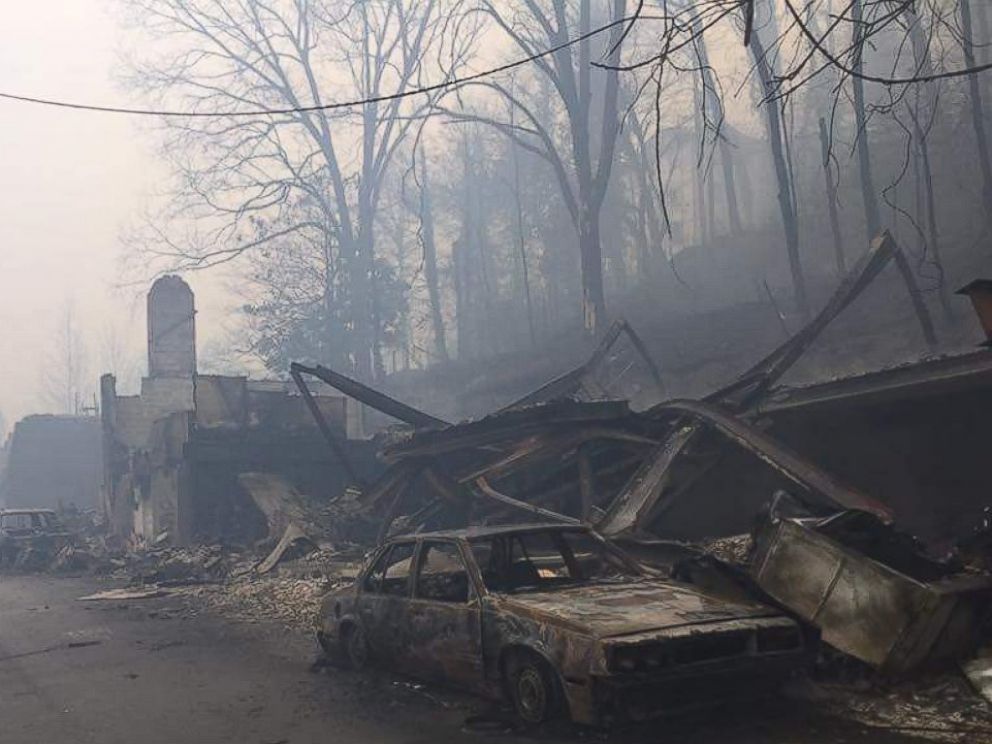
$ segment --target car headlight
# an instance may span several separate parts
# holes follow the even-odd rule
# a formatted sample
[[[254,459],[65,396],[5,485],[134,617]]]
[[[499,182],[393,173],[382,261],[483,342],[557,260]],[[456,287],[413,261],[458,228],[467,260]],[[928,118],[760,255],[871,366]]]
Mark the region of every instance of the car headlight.
[[[659,650],[644,647],[632,646],[621,646],[613,649],[611,669],[614,671],[627,673],[642,670],[657,668],[662,664]]]

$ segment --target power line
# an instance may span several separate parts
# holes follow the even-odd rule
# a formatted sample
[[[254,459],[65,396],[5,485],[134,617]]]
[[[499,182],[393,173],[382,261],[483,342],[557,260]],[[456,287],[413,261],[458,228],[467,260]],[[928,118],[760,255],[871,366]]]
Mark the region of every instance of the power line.
[[[526,65],[544,57],[549,56],[619,25],[627,23],[629,18],[617,19],[548,49],[508,63],[476,73],[409,90],[349,101],[284,108],[263,108],[252,110],[227,112],[211,111],[190,111],[146,109],[98,105],[0,92],[0,99],[45,106],[94,112],[143,116],[200,118],[211,117],[248,117],[324,111],[356,107],[367,104],[384,102],[433,92],[470,82]]]

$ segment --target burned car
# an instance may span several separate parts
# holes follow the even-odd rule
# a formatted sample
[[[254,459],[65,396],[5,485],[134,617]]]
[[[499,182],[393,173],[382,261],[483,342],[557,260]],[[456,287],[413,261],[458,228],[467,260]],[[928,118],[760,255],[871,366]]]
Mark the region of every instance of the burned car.
[[[656,577],[587,526],[543,524],[473,528],[392,538],[375,551],[353,586],[332,592],[323,599],[318,622],[318,640],[325,649],[355,668],[373,659],[415,676],[431,678],[491,697],[507,696],[524,723],[537,724],[561,714],[581,723],[603,724],[618,720],[634,720],[720,698],[719,690],[768,690],[805,663],[807,643],[797,622],[764,605],[723,601],[691,586]]]
[[[31,508],[8,508],[0,510],[0,566],[24,566],[36,561],[42,561],[50,559],[69,542],[70,536],[61,524],[54,510]]]

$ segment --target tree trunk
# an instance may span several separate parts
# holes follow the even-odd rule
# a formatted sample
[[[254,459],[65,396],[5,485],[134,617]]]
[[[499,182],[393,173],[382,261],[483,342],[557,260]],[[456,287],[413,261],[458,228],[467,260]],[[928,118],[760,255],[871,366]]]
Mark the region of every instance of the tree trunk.
[[[794,214],[798,215],[798,193],[797,180],[795,175],[794,160],[792,150],[792,131],[794,127],[793,100],[791,98],[784,102],[781,110],[783,142],[788,175],[788,181],[790,188],[790,197]],[[786,121],[786,108],[788,108],[789,116]]]
[[[832,233],[837,273],[839,278],[843,278],[847,272],[837,206],[837,191],[830,162],[830,148],[828,132],[825,120],[822,116],[819,120],[819,131],[821,146],[822,163],[824,172],[829,219]]]
[[[382,330],[380,284],[375,271],[373,271],[369,280],[372,329],[372,379],[376,382],[382,382],[386,372],[382,352]]]
[[[705,186],[702,168],[702,152],[697,154],[693,177],[694,195],[694,203],[693,207],[696,229],[696,242],[701,246],[709,243],[707,232],[706,212],[704,190]],[[694,88],[694,118],[695,140],[702,148],[704,126],[703,117],[701,110],[702,98],[699,94],[698,89]]]
[[[718,233],[716,226],[715,191],[715,182],[714,175],[711,169],[707,169],[704,174],[706,185],[706,210],[707,232],[711,243],[714,242]]]
[[[411,352],[415,344],[415,335],[412,314],[408,311],[402,314],[402,325],[403,343],[401,349],[394,348],[391,355],[392,359],[392,372],[401,369],[399,360],[402,360],[402,369],[409,369],[411,365]],[[402,221],[396,221],[394,228],[394,242],[397,254],[396,271],[398,276],[407,276],[407,260],[406,235],[405,226]]]
[[[481,193],[476,172],[473,166],[475,153],[469,162],[468,179],[469,218],[468,225],[469,243],[475,269],[468,277],[473,283],[472,293],[481,299],[481,303],[475,303],[476,311],[473,315],[476,348],[482,352],[499,352],[498,348],[492,342],[491,324],[495,316],[493,309],[495,294],[495,289],[489,265],[490,253],[486,250],[487,236]]]
[[[734,166],[729,144],[723,135],[722,126],[719,141],[721,163],[723,175],[729,229],[732,234],[739,234],[742,229],[735,187]],[[723,106],[709,63],[708,52],[700,19],[696,17],[693,22],[694,32],[697,36],[697,46],[703,84],[708,90],[706,97],[710,110],[710,118],[714,120],[723,118]]]
[[[920,178],[926,206],[926,218],[929,236],[930,249],[934,262],[940,273],[940,281],[939,294],[942,307],[946,313],[951,314],[951,308],[944,279],[944,268],[941,255],[940,246],[938,224],[933,186],[933,180],[928,141],[925,134],[919,126],[918,118],[914,117],[914,127],[920,161]]]
[[[355,369],[358,379],[374,381],[374,372],[373,357],[378,332],[373,304],[373,285],[371,265],[373,250],[371,237],[361,234],[360,249],[356,262],[357,267],[353,281],[354,286],[353,305],[355,316],[354,322],[355,344]]]
[[[421,157],[420,192],[420,218],[422,234],[424,273],[428,291],[434,346],[434,353],[437,359],[445,361],[449,358],[448,354],[441,296],[439,284],[433,212],[426,153]]]
[[[654,189],[651,174],[656,165],[653,161],[653,155],[648,155],[648,143],[641,123],[635,112],[631,111],[629,116],[630,130],[633,139],[632,150],[636,149],[633,160],[637,177],[638,207],[645,244],[643,259],[642,278],[655,276],[659,258],[663,253],[663,237],[662,226],[664,221]]]
[[[603,285],[602,256],[600,237],[600,219],[599,210],[590,210],[583,204],[583,213],[580,218],[579,233],[582,285],[583,324],[587,333],[595,336],[606,319],[606,309]]]
[[[516,228],[522,285],[525,303],[525,308],[531,344],[536,346],[537,340],[534,323],[534,318],[524,230],[524,222],[521,195],[521,181],[520,176],[519,153],[516,145],[511,141],[510,143],[514,184],[513,194],[516,220]],[[511,125],[513,120],[511,113]]]
[[[728,222],[732,235],[739,235],[743,230],[737,197],[735,171],[732,151],[726,139],[721,135],[720,144],[720,158],[722,167],[726,201],[728,213]]]
[[[880,234],[881,226],[877,198],[873,179],[869,144],[866,123],[864,97],[864,81],[858,76],[862,69],[863,47],[862,0],[852,0],[851,12],[852,16],[852,61],[851,68],[855,73],[852,77],[853,97],[856,131],[856,143],[868,241],[872,240]]]
[[[992,229],[992,163],[990,159],[989,148],[984,121],[984,108],[979,77],[977,73],[968,76],[969,93],[971,98],[971,110],[972,122],[975,133],[977,151],[983,182],[983,205],[988,229]],[[976,63],[971,11],[971,0],[960,0],[962,47],[966,67],[975,67]]]
[[[950,316],[952,312],[944,277],[944,271],[939,242],[939,234],[928,139],[928,131],[936,114],[937,92],[934,82],[915,85],[913,104],[906,104],[912,121],[916,158],[916,187],[922,203],[917,211],[918,218],[925,213],[929,238],[929,249],[940,276],[939,296],[943,311]],[[916,13],[909,8],[906,13],[916,67],[925,75],[932,75],[934,68],[928,45],[920,26]]]
[[[768,136],[778,189],[777,197],[780,209],[793,287],[794,303],[801,314],[807,315],[809,310],[804,279],[799,252],[799,236],[797,216],[793,208],[792,190],[789,181],[788,170],[783,149],[782,125],[779,109],[775,102],[767,102],[765,106]],[[750,50],[755,61],[763,91],[771,91],[773,84],[773,74],[757,29],[751,35]]]
[[[324,314],[324,328],[321,334],[321,348],[318,352],[317,360],[329,366],[334,364],[334,344],[340,341],[334,337],[334,325],[331,321],[335,313],[337,302],[334,292],[334,276],[339,268],[335,263],[332,237],[330,228],[326,227],[322,232],[322,245],[323,271],[322,275],[323,289],[322,301]]]
[[[374,269],[374,216],[373,195],[375,150],[378,115],[378,107],[374,102],[362,107],[362,160],[360,177],[357,190],[357,225],[353,267],[351,274],[351,303],[354,339],[353,350],[356,376],[359,380],[374,381],[374,368],[373,359],[379,330],[373,326],[376,322],[372,300],[372,273]],[[370,53],[366,47],[363,52],[367,59]]]
[[[470,309],[470,302],[466,276],[469,262],[466,247],[466,237],[463,230],[462,234],[455,240],[452,246],[452,261],[455,302],[455,314],[457,353],[459,359],[469,359],[472,353],[471,336],[469,319]]]
[[[990,50],[989,45],[992,41],[992,27],[990,23],[992,16],[989,11],[987,2],[978,2],[975,8],[975,20],[977,24],[978,50],[978,62],[983,65],[988,63],[990,59]],[[987,101],[990,93],[990,83],[988,74],[981,74],[983,101]],[[972,40],[974,45],[975,38],[974,34]]]
[[[579,238],[583,325],[587,334],[595,337],[606,318],[605,294],[603,284],[602,255],[600,232],[600,214],[603,194],[595,193],[590,128],[590,108],[592,100],[591,81],[591,40],[586,38],[578,44],[577,95],[569,109],[569,119],[578,186],[577,211],[577,233]],[[579,7],[579,35],[588,34],[591,29],[591,0],[581,0]],[[604,118],[609,117],[608,102],[604,104]]]
[[[735,179],[741,183],[741,188],[739,192],[741,196],[742,216],[743,221],[750,225],[755,225],[755,214],[754,195],[748,163],[746,159],[738,159],[735,164]]]

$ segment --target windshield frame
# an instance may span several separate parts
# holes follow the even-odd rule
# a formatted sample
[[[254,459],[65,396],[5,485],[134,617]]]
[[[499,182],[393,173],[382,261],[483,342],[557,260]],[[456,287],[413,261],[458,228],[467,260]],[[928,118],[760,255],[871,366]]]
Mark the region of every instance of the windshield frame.
[[[606,579],[562,577],[562,581],[542,586],[537,586],[513,590],[495,589],[487,582],[485,574],[473,546],[481,543],[488,542],[522,540],[534,535],[547,535],[556,546],[567,534],[576,534],[584,538],[591,539],[601,550],[620,562],[626,572],[630,574],[627,580],[638,581],[647,578],[648,574],[636,560],[620,548],[594,530],[586,526],[572,525],[559,527],[550,525],[546,528],[537,528],[515,531],[510,531],[474,536],[466,539],[466,553],[470,554],[478,578],[478,582],[487,594],[522,594],[584,586],[589,586],[611,582]],[[560,556],[571,574],[572,570],[570,563],[575,560],[569,549],[567,556],[564,550]],[[566,541],[566,547],[570,547]]]

